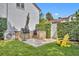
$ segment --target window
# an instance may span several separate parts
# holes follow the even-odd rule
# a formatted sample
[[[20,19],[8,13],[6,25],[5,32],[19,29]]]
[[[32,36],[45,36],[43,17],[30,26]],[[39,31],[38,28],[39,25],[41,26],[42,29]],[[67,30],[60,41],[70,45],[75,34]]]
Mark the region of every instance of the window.
[[[16,6],[19,7],[20,7],[20,3],[16,3]]]
[[[24,3],[16,3],[16,7],[23,9],[24,9]]]
[[[24,8],[24,3],[21,3],[21,8]]]
[[[34,15],[35,17],[35,11],[33,10],[31,12],[33,17]]]

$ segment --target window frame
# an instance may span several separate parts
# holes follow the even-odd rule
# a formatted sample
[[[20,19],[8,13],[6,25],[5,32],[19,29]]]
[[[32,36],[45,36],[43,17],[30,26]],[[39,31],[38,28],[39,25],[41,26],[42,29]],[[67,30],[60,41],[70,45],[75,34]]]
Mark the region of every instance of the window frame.
[[[24,8],[24,3],[22,3],[20,4],[21,8],[25,9]]]
[[[21,9],[25,9],[24,3],[16,3],[16,7]],[[18,4],[19,4],[19,5],[18,6]]]
[[[16,3],[16,7],[19,7],[20,9],[20,3]]]

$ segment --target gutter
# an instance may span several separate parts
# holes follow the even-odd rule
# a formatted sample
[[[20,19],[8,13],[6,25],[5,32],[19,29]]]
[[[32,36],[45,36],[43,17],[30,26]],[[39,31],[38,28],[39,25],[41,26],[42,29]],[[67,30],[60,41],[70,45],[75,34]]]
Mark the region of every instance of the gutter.
[[[41,9],[34,3],[32,3],[39,11],[40,13]]]

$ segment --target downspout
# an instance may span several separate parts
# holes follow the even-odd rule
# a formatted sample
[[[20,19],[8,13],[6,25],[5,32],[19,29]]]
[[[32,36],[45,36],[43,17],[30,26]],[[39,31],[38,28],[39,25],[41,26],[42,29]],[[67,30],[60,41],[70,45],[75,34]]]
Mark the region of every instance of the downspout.
[[[7,35],[8,29],[8,25],[9,27],[8,22],[8,3],[6,3],[6,14],[7,22],[7,26],[6,35],[5,36]],[[6,37],[4,38],[7,39]]]
[[[7,24],[7,30],[8,28],[8,3],[6,3],[6,12]]]
[[[6,16],[8,19],[8,3],[6,3]]]
[[[4,36],[4,40],[8,39],[6,37],[8,30],[8,3],[7,3],[3,5],[7,6],[5,8],[6,13],[7,23],[7,30],[5,32]]]

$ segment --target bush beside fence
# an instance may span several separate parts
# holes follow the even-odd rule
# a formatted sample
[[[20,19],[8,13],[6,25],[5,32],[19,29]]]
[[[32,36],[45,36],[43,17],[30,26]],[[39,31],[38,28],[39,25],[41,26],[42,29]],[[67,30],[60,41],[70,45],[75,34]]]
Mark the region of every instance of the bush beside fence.
[[[79,21],[73,21],[71,22],[58,23],[57,26],[57,33],[59,38],[63,38],[66,33],[67,35],[67,32],[70,36],[70,39],[74,39],[73,38],[77,40],[78,38],[79,40]]]

